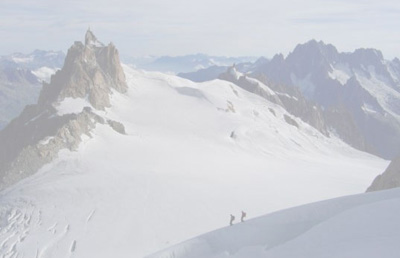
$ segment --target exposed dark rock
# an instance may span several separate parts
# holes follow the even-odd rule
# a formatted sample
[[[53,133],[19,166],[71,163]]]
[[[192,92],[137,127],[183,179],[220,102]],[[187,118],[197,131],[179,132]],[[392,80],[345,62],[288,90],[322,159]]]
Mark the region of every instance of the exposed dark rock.
[[[287,123],[298,128],[299,128],[299,126],[297,122],[292,118],[289,116],[285,114],[284,113],[284,118]]]
[[[400,187],[400,157],[398,157],[391,162],[388,167],[383,174],[379,175],[376,177],[371,185],[367,190],[367,192],[377,191],[382,190],[398,187]]]

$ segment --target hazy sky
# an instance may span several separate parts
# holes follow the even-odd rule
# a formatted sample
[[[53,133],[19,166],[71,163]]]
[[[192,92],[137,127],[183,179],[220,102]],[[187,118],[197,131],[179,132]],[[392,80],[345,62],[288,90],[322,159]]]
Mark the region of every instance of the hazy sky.
[[[90,26],[99,39],[105,43],[112,41],[122,54],[136,56],[151,55],[180,55],[192,53],[201,53],[236,56],[241,55],[265,56],[270,57],[276,53],[286,54],[298,44],[313,39],[322,40],[326,43],[331,43],[337,47],[339,51],[350,51],[362,47],[371,47],[380,49],[386,58],[400,57],[400,1],[396,0],[276,0],[272,1],[268,0],[203,0],[199,1],[185,0],[117,0],[112,1],[98,0],[0,0],[0,54],[8,54],[12,52],[29,52],[35,49],[56,50],[66,51],[75,40],[82,41],[86,29]]]

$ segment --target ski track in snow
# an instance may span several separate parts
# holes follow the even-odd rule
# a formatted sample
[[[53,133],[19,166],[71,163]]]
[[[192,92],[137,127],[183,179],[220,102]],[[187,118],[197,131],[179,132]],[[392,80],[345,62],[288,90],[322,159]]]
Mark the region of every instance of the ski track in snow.
[[[4,258],[18,257],[18,253],[16,249],[17,245],[23,242],[29,233],[29,227],[31,222],[32,216],[35,211],[34,209],[26,210],[21,210],[16,208],[6,209],[2,208],[1,213],[1,218],[4,218],[1,222],[0,237],[0,252]]]

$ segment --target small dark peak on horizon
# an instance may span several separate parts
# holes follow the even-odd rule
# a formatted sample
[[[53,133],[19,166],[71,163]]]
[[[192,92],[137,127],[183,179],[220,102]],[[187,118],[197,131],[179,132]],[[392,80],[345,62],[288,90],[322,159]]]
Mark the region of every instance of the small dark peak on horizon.
[[[268,63],[270,60],[267,58],[263,56],[261,56],[261,57],[257,59],[254,63],[256,65],[262,65]]]
[[[271,62],[276,63],[281,63],[283,62],[285,58],[283,54],[281,53],[277,54],[275,54],[271,60]]]

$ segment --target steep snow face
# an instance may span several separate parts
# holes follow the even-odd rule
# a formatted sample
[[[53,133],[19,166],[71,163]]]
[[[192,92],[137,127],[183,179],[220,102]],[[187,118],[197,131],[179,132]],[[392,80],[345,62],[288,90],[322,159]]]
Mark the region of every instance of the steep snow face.
[[[335,257],[340,258],[350,258],[354,257],[373,258],[378,257],[397,258],[400,251],[398,243],[400,239],[400,224],[398,220],[400,213],[400,188],[390,191],[346,197],[307,205],[274,213],[227,228],[219,230],[194,238],[183,243],[150,256],[147,258],[179,258],[183,257],[200,258],[220,258],[224,257],[245,258],[249,257],[258,258],[290,258],[294,257],[305,258]]]
[[[125,125],[126,135],[117,134],[108,126],[98,123],[88,136],[82,136],[82,142],[76,151],[61,150],[57,159],[45,166],[37,173],[1,193],[0,202],[0,254],[6,257],[48,258],[53,257],[141,257],[194,236],[227,225],[231,213],[238,217],[240,210],[245,210],[250,218],[281,209],[310,202],[364,191],[374,177],[386,167],[388,162],[367,154],[356,151],[335,138],[327,138],[313,128],[287,113],[283,108],[228,82],[219,80],[198,84],[173,76],[156,73],[139,72],[124,66],[128,84],[127,94],[115,93],[110,97],[111,107],[106,109],[101,116],[108,120],[120,121]],[[67,98],[64,110],[72,112]],[[46,144],[46,139],[40,143]]]

